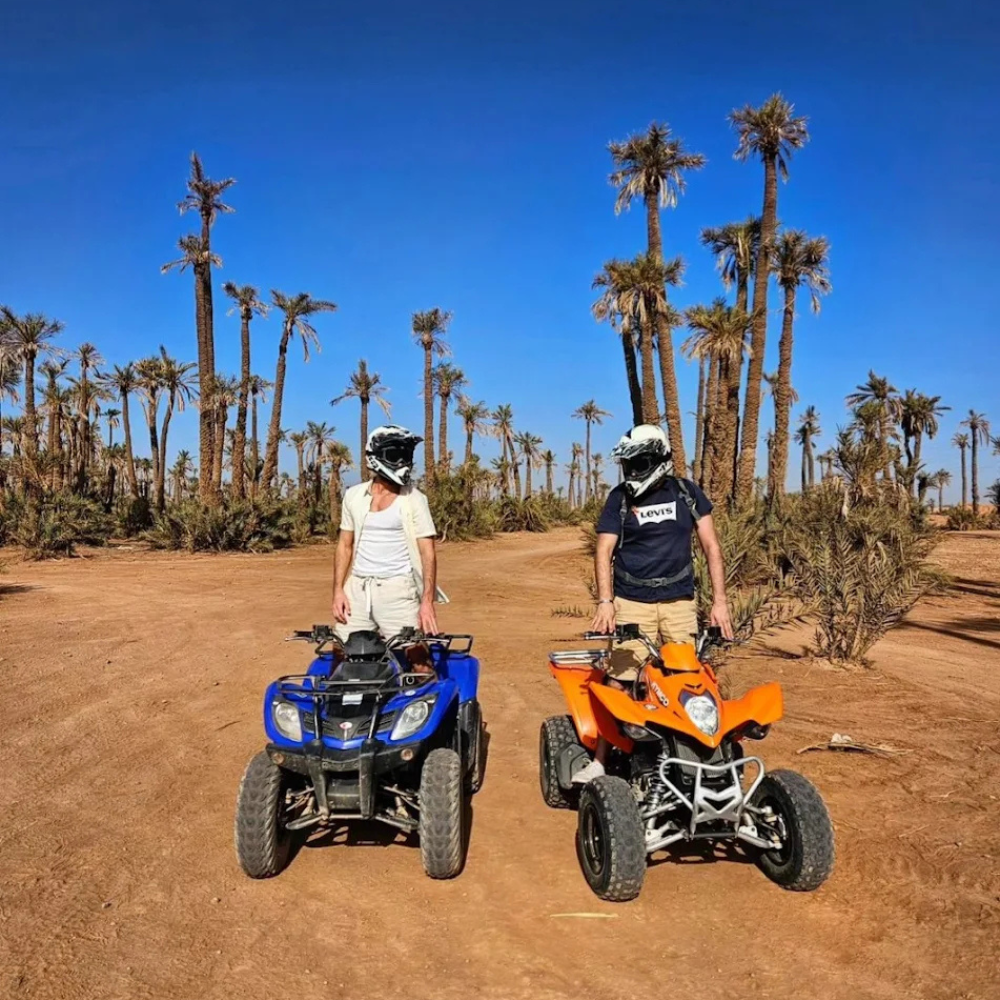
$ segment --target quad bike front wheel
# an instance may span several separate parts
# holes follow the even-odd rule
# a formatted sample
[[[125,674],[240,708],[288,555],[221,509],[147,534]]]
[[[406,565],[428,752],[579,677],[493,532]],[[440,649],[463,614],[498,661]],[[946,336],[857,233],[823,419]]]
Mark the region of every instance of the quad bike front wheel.
[[[419,837],[421,857],[426,873],[433,879],[449,879],[459,874],[463,866],[465,853],[464,818],[463,812],[464,796],[464,783],[461,758],[458,753],[448,748],[438,748],[429,753],[422,769],[419,792]]]
[[[558,759],[560,754],[566,747],[578,744],[578,736],[569,715],[548,717],[540,727],[539,746],[539,776],[541,793],[544,801],[549,807],[559,809],[571,809],[577,803],[577,793],[575,789],[564,789],[559,781],[558,768]]]
[[[266,752],[261,751],[252,758],[243,774],[238,793],[234,829],[235,848],[240,867],[250,878],[261,879],[277,876],[287,865],[291,857],[292,833],[285,828],[283,821],[286,795],[289,785],[288,775],[270,760]]]
[[[584,786],[580,799],[578,818],[577,853],[585,878],[592,889],[600,898],[610,901],[627,901],[636,898],[641,890],[647,868],[647,856],[643,828],[635,798],[628,783],[621,778],[604,775],[596,778]]]
[[[785,889],[796,891],[812,891],[822,885],[832,872],[835,855],[832,823],[823,800],[815,786],[801,774],[788,770],[776,770],[766,774],[754,796],[753,805],[764,813],[757,823],[767,825],[769,817],[773,818],[774,832],[782,840],[783,848],[763,851],[756,857],[756,863],[766,876]]]

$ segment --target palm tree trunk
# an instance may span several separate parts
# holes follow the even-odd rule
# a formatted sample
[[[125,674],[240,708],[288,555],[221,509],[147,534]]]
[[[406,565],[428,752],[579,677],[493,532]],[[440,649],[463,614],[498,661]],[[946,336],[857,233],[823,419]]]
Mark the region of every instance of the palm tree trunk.
[[[331,466],[329,486],[330,521],[332,531],[335,532],[339,529],[341,513],[341,473],[339,467]]]
[[[371,472],[364,457],[368,436],[368,413],[369,401],[366,397],[361,397],[360,402],[361,413],[360,418],[360,432],[361,438],[359,456],[359,463],[361,471],[361,478],[363,482],[371,479]]]
[[[719,409],[721,418],[717,425],[716,443],[717,447],[713,467],[715,478],[713,493],[721,502],[731,500],[734,490],[734,473],[735,461],[734,457],[735,441],[734,427],[739,405],[740,369],[736,358],[725,357],[720,360]]]
[[[702,452],[701,461],[701,485],[714,496],[714,488],[716,437],[719,413],[718,398],[719,372],[719,361],[709,354],[708,361],[708,373],[703,420]]]
[[[134,498],[139,500],[139,482],[135,474],[135,456],[132,452],[132,427],[129,422],[128,411],[128,393],[124,391],[121,395],[122,405],[122,423],[125,429],[125,473],[128,477],[128,487],[131,491]]]
[[[172,390],[169,395],[163,423],[160,434],[160,460],[157,467],[155,492],[157,510],[162,513],[165,509],[165,490],[167,443],[169,426],[176,401],[175,394]]]
[[[912,467],[912,481],[915,481],[916,477],[919,473],[921,461],[922,439],[922,432],[918,429],[914,436],[914,441]]]
[[[964,447],[960,449],[961,467],[961,501],[963,510],[967,506],[968,500],[967,476],[966,452]]]
[[[251,460],[252,466],[251,489],[251,496],[255,498],[259,481],[260,460],[259,449],[257,400],[255,394],[251,398]]]
[[[972,509],[974,517],[978,517],[979,511],[978,467],[978,433],[973,429],[971,436],[971,476],[972,498]]]
[[[228,407],[224,406],[217,407],[214,438],[213,480],[217,491],[221,498],[221,481],[224,462],[225,435],[228,413]]]
[[[801,478],[801,489],[802,493],[806,492],[808,488],[808,470],[807,457],[809,444],[808,439],[804,439],[802,447]]]
[[[250,343],[250,316],[249,311],[241,317],[241,376],[238,399],[237,418],[233,445],[232,468],[232,491],[234,496],[241,499],[246,496],[245,470],[246,434],[249,385],[251,374]]]
[[[526,486],[525,498],[532,496],[532,462],[530,456],[526,454],[525,457],[525,488]]]
[[[586,422],[585,455],[585,502],[589,501],[591,496],[591,422],[588,418]]]
[[[305,476],[303,452],[304,444],[300,443],[295,445],[297,456],[297,489],[299,500],[302,501],[305,495]]]
[[[938,510],[939,514],[943,509],[943,484],[939,479],[938,484],[939,499]]]
[[[751,340],[751,356],[749,364],[740,447],[739,471],[736,495],[738,501],[742,502],[750,497],[753,487],[758,438],[761,391],[766,342],[768,285],[772,250],[775,236],[777,212],[777,173],[774,157],[765,160],[765,180],[760,242],[756,259]]]
[[[785,288],[782,328],[779,343],[779,365],[774,389],[775,431],[772,452],[772,465],[768,474],[768,487],[770,496],[784,495],[788,461],[791,394],[791,374],[793,343],[793,327],[796,296],[796,287],[793,283]]]
[[[433,406],[434,398],[431,351],[431,344],[424,344],[424,399],[425,421],[425,480],[430,483],[434,477],[434,445]]]
[[[279,346],[272,410],[265,452],[264,466],[261,478],[264,488],[269,490],[278,470],[278,453],[283,392],[286,373],[288,343],[291,335],[291,325],[286,321],[285,328]]]
[[[154,485],[158,482],[161,459],[159,448],[156,422],[157,418],[156,411],[158,400],[152,399],[147,403],[143,403],[145,412],[150,440],[153,480]]]
[[[551,462],[546,463],[546,493],[551,497],[553,494],[553,467]]]
[[[568,489],[568,500],[570,509],[576,508],[574,487],[575,485],[575,473],[571,470],[569,474]]]
[[[471,425],[466,428],[467,435],[464,464],[468,467],[472,462],[474,437],[474,429]]]
[[[686,468],[686,458],[673,352],[671,331],[663,314],[657,314],[655,319],[660,368],[664,397],[664,408],[671,444],[675,471],[678,476],[684,476]],[[659,265],[663,265],[662,241],[659,210],[656,193],[650,193],[645,196],[645,204],[647,212],[647,237],[649,253]]]
[[[808,485],[811,490],[815,485],[815,464],[811,439],[810,437],[807,443],[808,451]]]
[[[201,402],[199,409],[199,497],[204,504],[211,504],[213,499],[212,481],[213,461],[213,419],[211,402],[214,384],[214,352],[210,354],[205,329],[204,265],[197,265],[194,269],[195,301],[199,380],[199,394]]]
[[[626,373],[632,412],[633,424],[637,425],[643,422],[643,404],[642,391],[639,384],[637,364],[634,342],[631,331],[622,331],[621,336]]]
[[[642,423],[657,424],[659,418],[653,357],[654,350],[653,341],[652,318],[648,317],[646,321],[640,325],[640,350],[642,373]]]
[[[509,447],[511,463],[513,473],[514,489],[514,494],[519,500],[521,497],[521,489],[520,462],[515,451],[513,442],[509,442]]]
[[[696,414],[696,427],[695,448],[693,466],[693,476],[696,482],[702,484],[702,451],[704,431],[704,408],[706,384],[705,357],[701,356],[699,360],[699,375]]]
[[[449,468],[449,463],[447,445],[447,421],[449,401],[449,396],[441,393],[440,401],[439,438],[438,444],[439,466],[442,471],[447,473]]]
[[[24,451],[31,461],[31,468],[29,474],[33,479],[35,471],[35,463],[38,453],[38,437],[35,392],[35,354],[29,351],[26,355],[24,361],[24,400],[23,404],[24,418]]]

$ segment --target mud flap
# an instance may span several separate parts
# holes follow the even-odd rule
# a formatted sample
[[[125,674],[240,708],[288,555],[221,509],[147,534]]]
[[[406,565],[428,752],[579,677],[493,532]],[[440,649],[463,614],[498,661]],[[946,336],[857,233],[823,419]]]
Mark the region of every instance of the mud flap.
[[[458,716],[458,728],[465,737],[460,743],[459,752],[462,757],[463,773],[468,774],[472,772],[477,765],[481,748],[480,744],[482,739],[482,713],[477,699],[471,699],[459,705]]]
[[[559,784],[563,789],[569,789],[573,787],[572,776],[592,761],[592,756],[583,746],[577,743],[573,743],[562,747],[556,758],[556,765]]]
[[[371,819],[375,812],[375,790],[374,786],[375,756],[380,745],[378,740],[370,738],[364,741],[359,752],[359,814],[366,819]]]

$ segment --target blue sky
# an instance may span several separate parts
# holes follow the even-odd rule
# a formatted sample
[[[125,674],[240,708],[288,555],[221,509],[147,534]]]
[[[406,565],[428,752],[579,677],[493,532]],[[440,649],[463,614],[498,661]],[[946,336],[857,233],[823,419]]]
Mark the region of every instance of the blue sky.
[[[831,239],[833,292],[817,318],[800,309],[793,381],[803,401],[822,413],[823,448],[845,416],[843,397],[873,368],[898,385],[941,395],[954,409],[924,453],[929,468],[958,466],[948,440],[970,405],[1000,420],[996,384],[1000,352],[995,319],[994,235],[1000,226],[999,9],[965,0],[944,5],[773,2],[672,5],[639,0],[622,8],[589,0],[497,3],[266,4],[253,0],[202,5],[124,0],[83,5],[42,1],[6,12],[0,126],[6,139],[0,178],[5,237],[0,243],[0,299],[19,310],[41,310],[66,322],[65,347],[92,340],[113,363],[166,347],[177,356],[195,358],[191,279],[158,272],[195,220],[177,215],[191,149],[198,149],[210,174],[239,179],[228,200],[238,211],[218,221],[212,242],[226,264],[217,277],[333,299],[340,311],[317,321],[324,350],[307,365],[292,355],[283,426],[325,419],[356,449],[357,407],[327,405],[362,355],[391,388],[395,420],[421,427],[420,359],[408,332],[411,312],[437,305],[455,312],[450,341],[476,398],[513,404],[519,427],[542,436],[564,461],[583,427],[568,414],[591,396],[615,415],[594,439],[605,453],[627,425],[629,412],[619,345],[590,315],[592,277],[608,257],[631,255],[645,247],[642,212],[615,217],[606,143],[662,119],[708,160],[675,210],[663,213],[664,249],[687,258],[686,284],[672,296],[679,308],[715,297],[720,285],[698,231],[760,210],[761,168],[735,162],[727,112],[781,89],[810,120],[812,142],[793,160],[791,181],[778,192],[783,222]],[[216,306],[216,357],[224,372],[238,368],[238,321]],[[253,370],[272,378],[280,324],[273,318],[255,326]],[[172,444],[196,450],[194,413],[176,420]],[[683,409],[695,409],[696,370],[680,365]],[[767,369],[775,367],[779,299],[772,290]],[[998,459],[984,456],[984,483],[996,478]]]

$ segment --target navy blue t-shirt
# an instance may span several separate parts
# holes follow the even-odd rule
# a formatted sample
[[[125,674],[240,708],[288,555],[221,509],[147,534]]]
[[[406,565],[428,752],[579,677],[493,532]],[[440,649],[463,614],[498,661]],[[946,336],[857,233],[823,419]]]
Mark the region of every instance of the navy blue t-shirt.
[[[666,587],[650,588],[630,584],[620,577],[619,569],[639,579],[668,578],[683,570],[691,561],[692,532],[696,522],[675,479],[667,479],[663,485],[630,503],[624,526],[624,539],[614,552],[614,593],[617,597],[649,603],[694,596],[694,581],[692,573]],[[625,494],[623,484],[611,489],[597,525],[598,534],[621,535],[621,503]],[[708,515],[714,507],[696,483],[684,480],[700,516]]]

